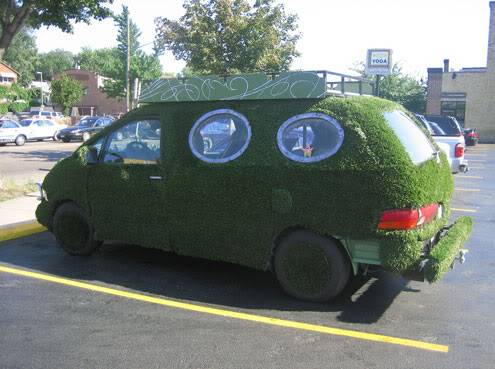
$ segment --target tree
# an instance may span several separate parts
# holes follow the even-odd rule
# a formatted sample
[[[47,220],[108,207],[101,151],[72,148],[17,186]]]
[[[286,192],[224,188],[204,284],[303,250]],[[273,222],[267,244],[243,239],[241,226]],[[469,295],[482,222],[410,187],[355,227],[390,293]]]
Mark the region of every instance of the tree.
[[[74,67],[74,58],[73,54],[69,51],[64,50],[60,49],[56,49],[48,52],[49,53],[40,54],[38,58],[37,71],[41,71],[45,80],[51,80],[55,74],[58,74]]]
[[[35,76],[35,68],[37,61],[38,55],[35,38],[31,30],[25,29],[15,36],[7,52],[4,54],[4,61],[14,68],[19,74],[18,82],[24,86],[28,86]]]
[[[117,39],[118,45],[117,49],[112,54],[116,55],[115,62],[106,72],[105,76],[110,78],[105,81],[103,89],[109,97],[126,97],[126,72],[127,50],[129,47],[130,58],[129,81],[131,97],[134,91],[133,81],[137,78],[143,81],[155,79],[160,77],[162,72],[160,62],[156,53],[149,55],[145,54],[140,48],[139,38],[141,33],[136,24],[130,19],[130,15],[127,7],[123,6],[122,13],[114,17],[115,24],[118,29]],[[129,17],[129,44],[127,41],[127,23]]]
[[[66,75],[62,75],[60,79],[52,81],[51,86],[51,99],[53,102],[62,106],[64,114],[69,115],[69,109],[81,100],[83,93],[83,87],[80,82]]]
[[[89,23],[90,19],[93,18],[100,20],[110,15],[110,10],[103,5],[108,3],[112,3],[113,0],[66,0],[62,1],[44,0],[5,0],[0,3],[0,59],[3,59],[4,54],[9,47],[15,35],[19,33],[24,27],[28,26],[36,29],[42,26],[53,26],[59,28],[65,32],[71,32],[73,28],[73,23],[82,22]]]
[[[296,43],[300,36],[297,32],[297,16],[286,14],[283,5],[275,4],[275,0],[258,0],[252,8],[246,0],[186,0],[184,4],[185,14],[178,21],[170,20],[166,18],[157,18],[155,22],[157,31],[155,42],[155,50],[171,50],[175,57],[186,61],[188,67],[195,72],[209,74],[213,74],[262,71],[282,71],[288,69],[293,59],[300,54],[296,51]]]
[[[424,82],[402,72],[402,67],[397,63],[392,66],[392,73],[388,76],[381,77],[379,84],[379,97],[397,102],[403,105],[408,110],[419,113],[424,113],[426,108],[426,86]],[[352,69],[368,79],[373,79],[374,77],[365,73],[365,68],[363,63],[357,63]]]
[[[15,83],[10,86],[0,86],[0,113],[6,113],[7,111],[16,112],[22,111],[29,106],[30,94],[28,90],[23,87]]]
[[[79,68],[104,76],[115,75],[119,68],[118,64],[120,63],[119,59],[118,48],[107,48],[97,49],[83,48],[80,53],[75,56],[75,64],[79,66]]]

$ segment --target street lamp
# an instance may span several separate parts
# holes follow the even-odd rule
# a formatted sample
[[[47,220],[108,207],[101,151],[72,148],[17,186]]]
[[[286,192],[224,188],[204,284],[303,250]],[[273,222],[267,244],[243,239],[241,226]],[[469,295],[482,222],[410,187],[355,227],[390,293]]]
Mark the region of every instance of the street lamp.
[[[41,105],[42,111],[44,106],[43,91],[43,83],[42,72],[36,72],[36,75],[40,74],[40,81],[41,97]]]

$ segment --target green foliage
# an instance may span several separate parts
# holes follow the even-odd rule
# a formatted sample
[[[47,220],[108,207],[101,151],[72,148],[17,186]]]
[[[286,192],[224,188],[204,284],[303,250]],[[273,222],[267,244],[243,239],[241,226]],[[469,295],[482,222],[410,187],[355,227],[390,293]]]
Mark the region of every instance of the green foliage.
[[[113,76],[121,72],[121,63],[119,59],[119,52],[117,48],[107,48],[97,49],[83,48],[80,53],[75,56],[75,62],[81,69],[88,70],[96,74],[104,76]]]
[[[29,106],[30,96],[29,90],[24,88],[18,84],[13,84],[10,86],[0,86],[0,100],[4,101],[0,110],[0,113],[6,113],[7,111],[16,112],[22,111]]]
[[[64,50],[60,49],[56,49],[48,52],[49,53],[40,54],[38,58],[38,64],[36,70],[42,72],[44,80],[51,80],[55,74],[58,74],[74,67],[74,58],[73,54],[69,51]]]
[[[396,102],[402,105],[407,109],[413,112],[424,114],[426,107],[426,86],[423,80],[419,80],[409,75],[403,73],[400,65],[396,63],[392,69],[392,74],[388,76],[380,77],[379,88],[379,96],[386,99]],[[365,72],[365,68],[363,63],[358,63],[354,68],[355,71],[361,74],[364,78],[374,79],[374,76],[368,75]]]
[[[19,73],[19,77],[18,82],[24,86],[28,86],[35,77],[35,68],[38,58],[35,36],[33,34],[31,30],[23,30],[16,35],[4,56],[4,60]]]
[[[127,7],[123,6],[123,12],[113,18],[118,29],[117,39],[118,45],[117,49],[111,52],[113,63],[107,58],[105,64],[109,68],[105,68],[103,76],[111,78],[106,81],[103,89],[109,97],[126,97],[126,75],[125,70],[126,66],[127,50],[129,47],[130,55],[130,67],[129,74],[130,94],[132,98],[134,91],[134,80],[137,78],[143,81],[153,80],[161,77],[161,66],[157,55],[146,55],[140,48],[139,38],[141,33],[136,24],[130,19],[130,15]],[[127,46],[127,21],[129,17],[129,35],[130,41]]]
[[[36,29],[42,26],[53,26],[59,28],[65,32],[72,32],[74,23],[81,22],[89,23],[92,18],[100,20],[110,15],[110,10],[104,6],[113,0],[66,0],[62,1],[44,0],[38,0],[34,1],[26,0],[19,0],[17,1],[4,1],[0,2],[0,60],[5,50],[8,50],[13,38],[26,26],[28,26]]]
[[[252,7],[247,0],[188,0],[184,2],[185,14],[177,21],[164,18],[156,18],[157,35],[155,41],[155,49],[171,50],[177,59],[185,60],[188,67],[198,73],[205,74],[215,74],[262,71],[283,71],[288,69],[294,57],[299,55],[296,49],[296,43],[299,38],[297,31],[297,16],[286,14],[283,5],[276,4],[274,0],[260,0]]]
[[[472,220],[468,217],[460,217],[456,222],[448,231],[445,237],[441,239],[437,245],[433,249],[425,266],[425,277],[430,283],[438,281],[450,268],[455,258],[458,254],[460,249],[468,237],[471,232],[472,226]]]
[[[349,98],[335,98],[322,99],[226,101],[151,104],[132,111],[117,126],[134,119],[153,116],[160,117],[162,124],[162,141],[161,166],[127,165],[92,167],[91,178],[85,176],[84,146],[73,157],[62,161],[47,176],[43,184],[50,200],[41,204],[37,211],[38,221],[48,226],[58,203],[71,200],[88,210],[100,239],[115,239],[173,251],[182,254],[237,263],[265,270],[270,262],[276,237],[290,229],[298,228],[309,229],[320,234],[360,240],[378,240],[381,245],[380,255],[384,268],[397,273],[403,273],[418,265],[422,241],[430,239],[446,224],[449,214],[448,206],[453,192],[453,180],[446,157],[442,154],[440,165],[433,160],[414,166],[399,140],[384,120],[383,112],[402,108],[397,104],[376,98],[357,97]],[[205,113],[219,108],[230,108],[246,116],[252,128],[252,138],[248,149],[236,160],[223,164],[207,164],[193,157],[188,145],[188,136],[194,122]],[[334,156],[314,164],[301,164],[286,159],[279,151],[276,138],[280,125],[289,118],[305,112],[320,112],[334,117],[345,131],[344,144]],[[413,231],[377,231],[377,225],[382,211],[386,209],[417,207],[436,202],[446,205],[445,217]],[[166,185],[148,186],[142,181],[151,174],[166,176]],[[97,140],[116,126],[92,137],[88,144]],[[87,191],[83,183],[89,183],[102,191]],[[127,190],[125,195],[117,191],[124,186]]]
[[[83,87],[80,82],[66,75],[62,75],[60,79],[52,81],[51,86],[51,97],[52,101],[62,106],[64,114],[67,115],[69,114],[69,109],[73,106],[80,101],[83,94]]]

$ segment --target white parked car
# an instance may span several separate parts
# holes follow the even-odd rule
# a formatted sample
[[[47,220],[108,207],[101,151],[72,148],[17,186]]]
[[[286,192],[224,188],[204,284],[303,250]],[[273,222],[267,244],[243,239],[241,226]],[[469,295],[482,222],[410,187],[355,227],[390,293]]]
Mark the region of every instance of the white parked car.
[[[457,121],[453,117],[429,116],[424,116],[417,114],[415,115],[430,133],[440,149],[446,153],[453,174],[454,173],[463,172],[467,172],[469,168],[468,163],[464,156],[465,150],[465,140],[461,129]]]
[[[19,123],[12,120],[0,120],[0,146],[4,146],[8,143],[16,143],[16,145],[20,146],[24,144],[26,140],[27,136],[27,132],[25,128],[20,125]]]
[[[0,143],[7,143],[12,142],[21,147],[27,140],[37,140],[50,139],[57,140],[58,131],[67,127],[67,125],[61,125],[47,119],[25,119],[17,123],[10,120],[8,124],[4,123],[0,130]]]

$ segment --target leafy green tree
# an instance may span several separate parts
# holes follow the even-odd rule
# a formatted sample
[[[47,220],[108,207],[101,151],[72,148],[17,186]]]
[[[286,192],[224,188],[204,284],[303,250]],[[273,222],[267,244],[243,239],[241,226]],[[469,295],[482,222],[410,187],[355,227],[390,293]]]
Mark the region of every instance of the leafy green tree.
[[[119,69],[120,60],[119,59],[119,53],[117,48],[107,48],[97,49],[83,48],[80,53],[75,56],[75,64],[79,66],[79,68],[104,76],[115,75]]]
[[[51,80],[55,74],[58,74],[74,67],[74,58],[73,54],[69,51],[64,50],[60,49],[56,49],[39,55],[38,60],[37,71],[41,71],[45,80]]]
[[[155,22],[157,31],[155,42],[155,50],[171,50],[175,57],[186,61],[187,67],[198,73],[212,73],[216,74],[261,71],[282,71],[288,69],[293,59],[300,54],[296,51],[296,43],[300,36],[297,30],[297,16],[286,13],[282,4],[275,4],[275,0],[257,0],[253,7],[247,0],[186,0],[184,4],[185,14],[177,21],[164,18],[157,18]]]
[[[4,61],[14,68],[19,74],[18,82],[24,86],[28,86],[35,76],[35,71],[38,55],[35,38],[31,30],[25,29],[15,36],[7,52],[4,54]]]
[[[0,113],[4,113],[8,111],[15,112],[22,111],[28,107],[30,98],[29,94],[29,90],[15,83],[10,86],[0,86],[0,99],[2,107],[0,109]]]
[[[69,109],[81,100],[83,93],[83,88],[82,84],[78,81],[66,75],[62,75],[60,79],[55,80],[51,82],[51,100],[62,107],[64,114],[69,115]]]
[[[4,54],[9,47],[15,35],[19,33],[24,27],[28,26],[36,29],[42,26],[53,26],[59,28],[65,32],[71,32],[73,28],[73,24],[81,21],[88,23],[93,18],[100,20],[110,15],[110,10],[104,6],[108,3],[112,3],[112,0],[66,0],[62,1],[44,0],[2,0],[0,4],[0,59],[3,59]]]
[[[125,74],[127,55],[127,50],[129,47],[130,57],[130,68],[129,72],[130,94],[132,96],[134,87],[133,81],[137,78],[143,81],[155,79],[160,77],[162,72],[161,65],[157,54],[147,55],[140,48],[139,38],[141,33],[136,24],[130,19],[130,15],[127,7],[123,6],[122,13],[113,18],[118,29],[117,40],[118,46],[115,52],[115,62],[105,75],[110,78],[105,81],[104,90],[110,97],[126,97],[126,72]],[[129,45],[127,41],[127,20],[129,16]]]
[[[426,86],[424,82],[402,72],[402,67],[397,63],[392,66],[392,73],[388,76],[381,77],[379,84],[379,97],[397,102],[403,105],[408,110],[419,113],[424,113],[426,108]],[[352,69],[368,79],[374,79],[375,77],[365,73],[364,63],[357,63]]]

